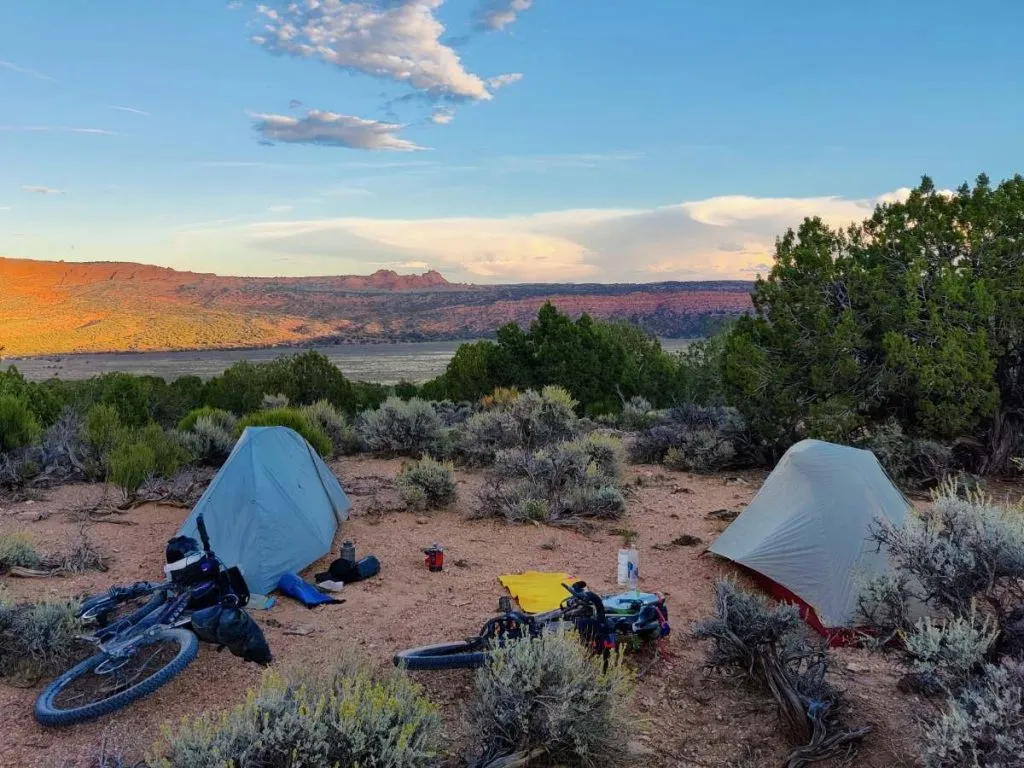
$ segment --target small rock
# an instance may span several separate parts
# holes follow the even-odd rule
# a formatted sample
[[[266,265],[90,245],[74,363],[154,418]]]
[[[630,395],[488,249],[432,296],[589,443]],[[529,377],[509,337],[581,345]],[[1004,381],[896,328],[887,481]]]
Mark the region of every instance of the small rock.
[[[850,662],[846,664],[846,669],[851,672],[857,673],[869,671],[869,668],[865,665],[855,662]]]
[[[671,492],[673,494],[693,494],[694,492],[690,487],[675,486]]]
[[[422,525],[428,524],[430,519],[424,516],[420,516],[416,518],[416,523]]]

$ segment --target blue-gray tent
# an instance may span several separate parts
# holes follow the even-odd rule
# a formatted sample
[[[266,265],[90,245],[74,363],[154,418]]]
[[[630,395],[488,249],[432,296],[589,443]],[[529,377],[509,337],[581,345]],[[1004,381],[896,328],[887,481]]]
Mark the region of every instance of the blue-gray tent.
[[[293,430],[283,427],[250,427],[244,431],[229,457],[177,534],[199,539],[195,519],[202,512],[213,550],[228,568],[238,564],[252,593],[266,594],[275,589],[281,576],[287,572],[299,572],[329,552],[339,522],[347,519],[351,504],[335,476],[305,439]]]

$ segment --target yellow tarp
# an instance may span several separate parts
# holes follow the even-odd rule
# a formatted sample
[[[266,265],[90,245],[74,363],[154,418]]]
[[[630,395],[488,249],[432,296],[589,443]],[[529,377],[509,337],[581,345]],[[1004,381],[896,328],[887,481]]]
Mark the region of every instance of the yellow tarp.
[[[562,584],[573,584],[576,580],[566,573],[528,571],[521,574],[499,576],[499,580],[517,600],[521,609],[527,613],[541,613],[557,609],[569,594]]]

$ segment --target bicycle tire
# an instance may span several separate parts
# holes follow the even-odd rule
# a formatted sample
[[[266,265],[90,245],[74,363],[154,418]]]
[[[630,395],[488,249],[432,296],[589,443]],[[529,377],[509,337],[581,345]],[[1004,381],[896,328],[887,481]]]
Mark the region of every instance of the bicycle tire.
[[[66,672],[44,688],[36,700],[34,710],[35,719],[44,726],[67,726],[92,720],[115,712],[152,693],[167,683],[186,668],[197,657],[199,640],[191,631],[178,628],[167,628],[153,636],[153,641],[170,640],[180,645],[177,654],[157,672],[138,683],[108,698],[79,707],[62,709],[54,704],[56,697],[72,682],[92,670],[108,657],[101,653],[87,659]]]
[[[394,664],[411,671],[475,668],[483,665],[487,659],[488,651],[478,650],[480,646],[479,641],[474,642],[460,641],[426,646],[401,651],[394,656]]]

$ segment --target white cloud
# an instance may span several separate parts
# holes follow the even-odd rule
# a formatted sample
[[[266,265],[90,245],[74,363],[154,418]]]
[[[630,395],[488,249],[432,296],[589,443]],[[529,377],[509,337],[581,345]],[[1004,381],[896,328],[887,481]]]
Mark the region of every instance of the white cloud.
[[[257,13],[263,23],[263,29],[251,38],[257,44],[274,53],[317,59],[344,69],[404,83],[428,95],[457,99],[484,100],[492,98],[483,80],[466,69],[455,50],[439,41],[446,29],[433,14],[445,0],[304,0],[304,1],[257,6]]]
[[[262,114],[253,114],[253,126],[262,139],[270,142],[303,143],[366,149],[373,149],[397,151],[410,151],[426,149],[411,141],[401,138],[396,134],[406,126],[316,110],[312,110],[302,119],[286,115]]]
[[[277,204],[266,207],[267,212],[275,213],[279,213],[290,212],[294,210],[294,206],[289,204]]]
[[[57,188],[52,188],[47,186],[35,185],[23,185],[22,189],[26,192],[37,194],[50,195],[61,195],[66,194],[66,190]]]
[[[869,199],[829,197],[791,198],[757,198],[746,196],[725,196],[646,209],[578,209],[500,218],[383,219],[351,217],[297,221],[265,221],[218,231],[251,253],[298,256],[317,262],[320,272],[358,269],[359,263],[398,267],[411,264],[438,269],[452,278],[481,282],[552,281],[643,281],[681,279],[751,279],[770,270],[775,237],[807,216],[820,216],[835,227],[868,217],[877,203],[901,198],[902,190]]]
[[[523,73],[507,73],[489,79],[488,84],[492,89],[496,90],[515,83],[523,79]]]
[[[455,115],[453,111],[448,109],[439,108],[433,111],[430,117],[431,122],[438,125],[445,125],[451,123],[454,119]]]
[[[0,60],[0,67],[17,73],[27,75],[42,80],[50,82],[56,82],[55,78],[32,69],[19,66],[10,61]]]
[[[11,206],[5,205],[0,205],[0,211],[7,211],[11,210]]]
[[[145,116],[151,116],[151,113],[147,111],[127,106],[109,105],[109,109]]]
[[[120,135],[116,132],[104,129],[84,127],[53,126],[37,125],[20,126],[16,125],[0,125],[0,131],[21,132],[56,132],[115,136]]]
[[[529,9],[533,4],[533,0],[482,0],[481,4],[476,13],[477,25],[480,29],[493,30],[501,30],[514,23],[517,19],[519,14]]]

